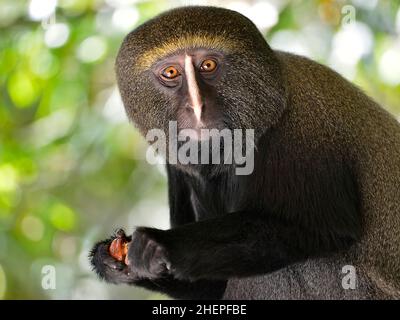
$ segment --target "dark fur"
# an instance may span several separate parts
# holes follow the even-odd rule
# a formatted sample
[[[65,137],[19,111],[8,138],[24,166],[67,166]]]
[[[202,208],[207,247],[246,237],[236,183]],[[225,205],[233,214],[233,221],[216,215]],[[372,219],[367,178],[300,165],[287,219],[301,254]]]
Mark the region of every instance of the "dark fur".
[[[173,114],[162,114],[172,103],[152,86],[145,74],[136,74],[129,69],[139,55],[162,39],[166,41],[171,34],[215,33],[227,31],[227,36],[242,43],[245,50],[226,54],[228,67],[217,88],[219,102],[229,118],[232,128],[256,128],[257,144],[254,172],[248,176],[235,176],[231,167],[216,174],[208,174],[191,169],[167,165],[172,229],[165,231],[141,227],[132,235],[136,240],[129,250],[130,268],[111,262],[103,242],[94,247],[91,262],[100,276],[111,282],[140,285],[179,298],[292,298],[394,298],[400,296],[400,128],[398,123],[363,93],[333,71],[305,58],[271,50],[251,22],[239,14],[223,9],[199,7],[189,7],[170,11],[138,28],[126,38],[116,62],[120,89],[129,115],[143,133],[154,127],[164,128]],[[357,272],[357,290],[346,290],[341,287],[341,268],[346,264],[355,265]]]

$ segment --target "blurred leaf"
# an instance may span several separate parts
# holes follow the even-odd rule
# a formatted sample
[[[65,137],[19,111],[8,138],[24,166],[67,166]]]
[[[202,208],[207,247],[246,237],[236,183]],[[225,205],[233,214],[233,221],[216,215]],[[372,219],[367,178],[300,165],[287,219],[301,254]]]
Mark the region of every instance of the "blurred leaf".
[[[70,208],[65,205],[60,203],[55,203],[57,204],[52,205],[49,210],[50,212],[50,220],[54,227],[62,231],[70,231],[74,229],[76,225],[76,213]]]
[[[39,93],[39,89],[37,84],[28,72],[19,71],[12,74],[8,82],[8,91],[11,99],[16,106],[22,108],[30,107],[35,101],[38,97]]]

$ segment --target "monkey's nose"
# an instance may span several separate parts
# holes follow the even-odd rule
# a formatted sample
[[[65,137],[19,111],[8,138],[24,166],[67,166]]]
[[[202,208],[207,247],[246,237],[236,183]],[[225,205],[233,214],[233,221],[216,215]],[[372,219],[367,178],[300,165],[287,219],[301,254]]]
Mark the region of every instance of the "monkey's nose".
[[[186,109],[188,116],[190,116],[194,115],[198,123],[201,123],[201,119],[204,106],[204,104],[194,105],[188,104],[187,106],[186,104]]]
[[[188,90],[188,94],[191,104],[193,110],[195,115],[198,122],[201,122],[201,115],[203,104],[202,99],[198,85],[196,81],[196,72],[193,64],[192,57],[186,54],[185,59],[185,71],[187,82]]]
[[[204,104],[202,102],[201,104],[197,104],[191,107],[198,122],[201,122],[201,117]]]

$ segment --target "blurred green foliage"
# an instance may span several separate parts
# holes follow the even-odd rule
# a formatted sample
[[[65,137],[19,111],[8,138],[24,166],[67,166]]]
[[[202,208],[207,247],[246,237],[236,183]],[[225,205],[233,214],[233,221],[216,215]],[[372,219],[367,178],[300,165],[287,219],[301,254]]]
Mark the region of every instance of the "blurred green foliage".
[[[100,282],[90,270],[87,259],[88,252],[95,241],[109,235],[117,226],[125,226],[129,232],[136,225],[144,224],[164,228],[168,226],[166,191],[166,182],[162,171],[147,164],[144,160],[145,144],[137,132],[126,120],[116,86],[113,67],[117,49],[127,31],[169,7],[196,1],[64,0],[55,1],[38,0],[32,2],[17,0],[0,0],[0,299],[47,298],[162,298],[138,288],[117,287]],[[306,54],[320,61],[350,72],[346,75],[395,115],[400,114],[400,78],[392,71],[400,70],[400,14],[398,1],[271,1],[277,13],[277,20],[268,12],[259,11],[255,17],[262,23],[268,19],[272,23],[261,27],[271,45]],[[357,22],[362,26],[351,34],[357,37],[358,32],[363,41],[343,51],[347,33],[342,35],[341,10],[348,3],[355,8]],[[45,264],[55,265],[57,272],[57,286],[55,290],[44,290],[41,286],[41,269]],[[201,3],[238,8],[252,14],[251,6],[263,1],[203,1]],[[56,5],[54,14],[42,16],[52,4]]]

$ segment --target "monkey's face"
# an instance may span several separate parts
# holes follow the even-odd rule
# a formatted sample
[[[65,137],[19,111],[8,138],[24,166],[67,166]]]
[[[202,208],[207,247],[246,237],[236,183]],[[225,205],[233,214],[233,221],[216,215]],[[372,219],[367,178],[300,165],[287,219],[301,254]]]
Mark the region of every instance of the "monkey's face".
[[[219,91],[218,84],[225,70],[225,56],[223,53],[209,49],[190,49],[188,48],[177,52],[156,62],[151,68],[152,78],[154,89],[166,99],[166,115],[169,120],[176,121],[178,130],[187,129],[193,129],[186,132],[192,133],[191,139],[203,139],[205,135],[201,135],[202,129],[222,129],[232,127],[232,121],[224,111]]]
[[[193,129],[193,139],[202,139],[201,129],[254,129],[256,138],[260,136],[278,120],[284,107],[284,93],[279,64],[274,54],[252,22],[238,13],[225,9],[209,7],[185,7],[170,11],[151,20],[130,33],[124,41],[117,58],[117,68],[118,82],[125,107],[130,118],[145,136],[150,129],[163,129],[167,136],[170,122],[176,121],[178,130]]]

